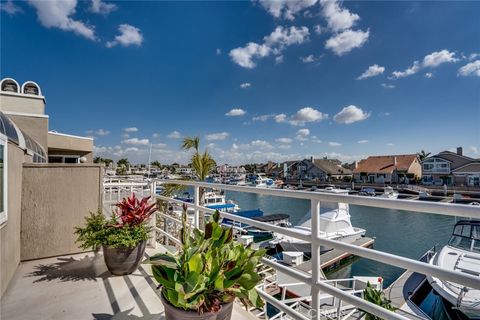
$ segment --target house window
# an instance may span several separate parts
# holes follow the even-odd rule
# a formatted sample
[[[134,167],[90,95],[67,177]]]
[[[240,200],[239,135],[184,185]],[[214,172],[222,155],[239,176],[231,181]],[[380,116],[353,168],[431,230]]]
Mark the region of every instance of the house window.
[[[0,134],[0,225],[6,222],[8,218],[7,215],[7,148],[8,142],[7,144],[7,139],[4,135]]]

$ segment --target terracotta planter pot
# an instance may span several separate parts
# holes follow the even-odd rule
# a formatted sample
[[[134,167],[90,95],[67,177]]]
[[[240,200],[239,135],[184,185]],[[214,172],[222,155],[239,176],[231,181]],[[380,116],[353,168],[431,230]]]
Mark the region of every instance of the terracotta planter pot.
[[[233,302],[228,303],[222,305],[220,311],[215,313],[215,312],[200,314],[196,311],[188,311],[181,309],[176,308],[169,303],[163,296],[163,293],[160,293],[161,299],[164,306],[165,316],[165,320],[230,320],[231,318],[233,306]]]
[[[108,269],[112,274],[117,275],[125,275],[130,274],[135,271],[138,267],[143,258],[146,246],[146,241],[141,241],[137,246],[133,248],[123,247],[116,248],[105,246],[103,246],[103,251],[105,263]]]

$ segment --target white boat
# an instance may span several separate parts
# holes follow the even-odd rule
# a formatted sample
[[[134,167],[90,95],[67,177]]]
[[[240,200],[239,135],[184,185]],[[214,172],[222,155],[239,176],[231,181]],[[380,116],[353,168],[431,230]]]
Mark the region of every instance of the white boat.
[[[253,180],[252,185],[258,188],[266,188],[272,186],[274,183],[275,182],[271,179],[266,177],[262,174],[257,174],[255,180]]]
[[[384,193],[378,197],[382,198],[393,199],[397,199],[399,195],[399,193],[392,188],[393,187],[388,186],[384,189]]]
[[[348,204],[322,201],[320,207],[320,236],[329,239],[351,243],[365,235],[366,230],[364,229],[353,227],[351,223]],[[275,242],[279,243],[284,251],[299,251],[307,253],[311,253],[311,243],[284,235],[277,235]],[[298,225],[293,227],[297,231],[304,234],[310,234],[312,226],[311,223],[311,212],[309,211],[304,217]],[[348,194],[348,190],[338,189],[329,187],[325,189],[317,189],[315,192],[342,194]],[[321,252],[330,250],[330,248],[321,246]]]
[[[460,220],[455,226],[448,244],[435,254],[429,263],[442,268],[453,271],[461,272],[478,277],[480,277],[480,220]],[[480,319],[480,290],[471,288],[430,276],[426,277],[434,290],[455,309],[461,312],[470,319]]]

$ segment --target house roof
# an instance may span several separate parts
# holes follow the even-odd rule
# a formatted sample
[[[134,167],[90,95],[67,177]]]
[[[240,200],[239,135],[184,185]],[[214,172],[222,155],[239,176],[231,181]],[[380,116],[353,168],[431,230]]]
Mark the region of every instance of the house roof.
[[[345,175],[352,174],[351,170],[340,165],[338,160],[324,159],[314,159],[312,164],[328,174],[335,175],[341,174]]]
[[[450,166],[452,170],[454,170],[467,164],[475,161],[474,159],[463,155],[460,155],[454,152],[448,151],[442,151],[436,155],[429,157],[424,160],[435,158],[440,158],[451,162]]]
[[[453,170],[453,173],[480,173],[480,162],[472,162],[457,168],[458,169]]]
[[[403,171],[407,171],[415,160],[417,159],[417,154],[408,154],[406,155],[397,155],[375,156],[371,156],[366,159],[360,161],[357,166],[353,171],[355,173],[365,172],[370,173],[393,173],[394,170]]]

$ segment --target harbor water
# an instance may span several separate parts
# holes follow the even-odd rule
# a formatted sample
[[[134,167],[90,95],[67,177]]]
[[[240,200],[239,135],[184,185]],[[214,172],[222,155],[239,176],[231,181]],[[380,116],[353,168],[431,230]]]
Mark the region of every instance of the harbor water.
[[[350,210],[352,226],[367,229],[366,236],[375,238],[374,248],[386,252],[395,254],[414,259],[418,259],[429,249],[435,245],[442,246],[449,240],[456,218],[431,214],[422,214],[413,212],[351,205]],[[232,200],[240,206],[241,210],[260,209],[266,214],[281,213],[289,214],[292,225],[297,223],[310,211],[310,202],[306,200],[278,197],[249,193],[226,191],[226,199]],[[360,276],[381,276],[384,280],[384,287],[388,286],[403,273],[402,269],[361,258],[353,260],[353,262],[327,275],[330,278],[347,278],[354,274]]]

